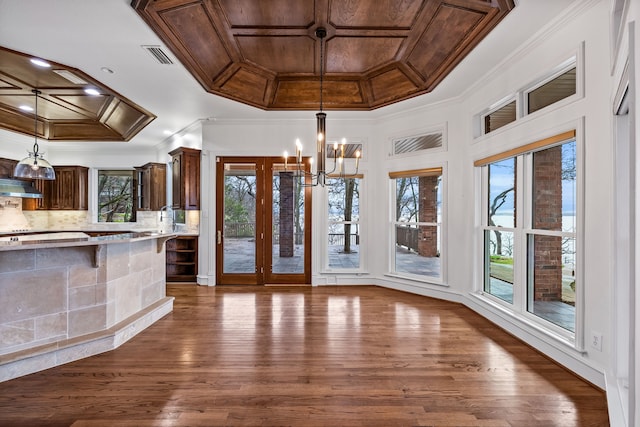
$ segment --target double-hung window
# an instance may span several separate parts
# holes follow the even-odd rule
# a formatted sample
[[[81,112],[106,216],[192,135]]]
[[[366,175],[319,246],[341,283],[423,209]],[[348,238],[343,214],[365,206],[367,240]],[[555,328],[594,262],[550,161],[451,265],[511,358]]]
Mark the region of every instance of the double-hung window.
[[[395,172],[389,173],[392,189],[393,218],[391,231],[393,242],[391,254],[392,261],[390,270],[392,274],[423,280],[429,280],[442,281],[442,249],[441,245],[442,227],[442,167],[425,169]]]
[[[574,130],[478,161],[475,165],[482,167],[483,183],[482,211],[483,275],[482,289],[484,293],[512,307],[514,313],[541,320],[541,324],[568,337],[574,337],[576,329],[576,310],[579,304],[578,257],[577,225],[580,212],[577,201],[578,167],[577,145]]]
[[[360,269],[361,265],[360,240],[361,236],[360,217],[360,192],[362,176],[357,175],[348,177],[330,177],[327,182],[328,216],[327,256],[329,270],[349,270]]]

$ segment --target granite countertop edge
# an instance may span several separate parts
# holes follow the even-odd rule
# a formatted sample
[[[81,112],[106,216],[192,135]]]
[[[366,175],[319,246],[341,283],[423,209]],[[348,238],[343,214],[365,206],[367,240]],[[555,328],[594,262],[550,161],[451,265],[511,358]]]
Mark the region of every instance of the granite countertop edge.
[[[155,239],[169,240],[178,236],[176,233],[163,233],[146,231],[148,232],[126,232],[104,236],[73,238],[47,239],[44,235],[42,241],[37,239],[21,241],[0,241],[0,251],[23,250],[32,249],[55,248],[82,246],[96,246],[110,244],[126,243],[136,241]]]

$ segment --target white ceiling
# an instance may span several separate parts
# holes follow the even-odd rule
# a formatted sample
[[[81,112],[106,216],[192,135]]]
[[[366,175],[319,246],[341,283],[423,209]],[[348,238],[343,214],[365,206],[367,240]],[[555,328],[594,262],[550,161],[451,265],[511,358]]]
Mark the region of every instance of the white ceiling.
[[[228,119],[251,118],[299,118],[314,117],[314,112],[268,112],[207,93],[171,54],[174,65],[159,65],[140,45],[161,45],[165,52],[171,53],[130,6],[130,0],[0,0],[0,45],[15,50],[67,65],[81,70],[157,116],[155,120],[128,143],[89,143],[94,144],[117,144],[137,147],[154,146],[168,138],[164,131],[177,132],[198,120],[207,118]],[[585,0],[516,0],[517,6],[498,26],[432,93],[369,112],[331,112],[332,118],[375,118],[458,96],[470,87],[570,5]],[[0,139],[27,143],[32,140],[19,134],[0,133]],[[79,144],[86,147],[88,143],[55,143],[50,143],[71,146]],[[100,70],[105,66],[115,72],[111,75]]]

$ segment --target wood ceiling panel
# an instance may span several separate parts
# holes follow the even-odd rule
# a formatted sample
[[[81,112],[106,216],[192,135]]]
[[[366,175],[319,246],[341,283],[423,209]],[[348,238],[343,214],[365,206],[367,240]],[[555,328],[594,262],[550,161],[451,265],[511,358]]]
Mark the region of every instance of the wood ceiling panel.
[[[286,109],[290,105],[295,105],[297,109],[313,110],[319,108],[319,82],[312,80],[281,80],[278,84],[275,97],[273,104],[277,109]],[[330,109],[347,108],[357,108],[364,109],[368,107],[364,99],[359,81],[351,80],[341,80],[339,81],[326,81],[323,87],[323,106]]]
[[[162,21],[168,28],[174,38],[180,41],[181,47],[181,53],[179,57],[186,59],[193,64],[191,68],[196,69],[204,84],[211,84],[225,69],[231,65],[232,61],[225,47],[220,35],[214,26],[211,17],[202,3],[198,2],[186,6],[169,9],[161,12]]]
[[[19,107],[25,105],[35,109],[35,97],[34,90],[38,90],[38,137],[53,140],[75,140],[128,141],[156,117],[120,95],[85,73],[72,67],[50,61],[51,68],[37,67],[31,63],[31,56],[0,47],[0,78],[3,83],[0,90],[0,128],[6,129],[33,136],[35,124],[35,112],[22,111]],[[128,106],[128,113],[114,117],[109,126],[105,125],[105,106],[115,100]],[[63,71],[81,80],[75,83],[59,75],[56,71]],[[75,135],[70,132],[74,124],[82,123],[74,129],[93,129],[89,131],[83,130]],[[97,89],[100,95],[89,95],[84,92],[88,88]],[[64,123],[60,129],[55,126],[59,123]]]
[[[244,67],[238,69],[221,87],[221,91],[235,98],[244,100],[252,105],[264,105],[267,92],[269,81],[265,76],[255,72],[249,68]]]
[[[466,38],[486,15],[474,10],[460,8],[443,4],[437,11],[429,26],[409,56],[407,63],[423,76],[425,80],[433,79],[434,72],[444,65],[446,61],[450,58],[465,40]],[[447,27],[447,31],[442,30]]]
[[[306,73],[310,74],[314,73],[315,58],[315,41],[309,37],[305,35],[303,36],[238,36],[236,39],[242,56],[245,60],[276,73],[286,73],[291,74],[302,73]],[[296,55],[290,55],[289,52],[296,52]]]
[[[428,92],[433,89],[500,20],[515,7],[513,0],[336,0],[132,0],[132,6],[199,81],[206,91],[268,110],[318,109],[320,70],[324,72],[324,105],[329,109],[373,109]],[[316,36],[316,28],[325,28],[327,36],[321,39]],[[323,67],[319,67],[321,44],[325,54]]]
[[[107,127],[95,123],[87,122],[64,122],[62,121],[50,123],[49,134],[47,139],[52,140],[77,141],[112,141],[118,137],[118,133],[111,130]]]
[[[374,101],[377,104],[389,103],[403,98],[406,94],[414,92],[419,88],[399,69],[393,69],[375,76],[370,79],[371,88],[373,93]]]
[[[64,105],[71,110],[75,110],[86,118],[97,119],[104,107],[114,98],[108,95],[91,96],[89,95],[69,95],[61,94],[59,95],[53,94],[52,98]]]
[[[327,41],[327,54],[326,73],[365,73],[376,67],[387,64],[395,60],[398,52],[405,38],[395,37],[378,37],[374,38],[352,37],[341,37],[337,36]]]
[[[244,27],[261,27],[265,28],[272,27],[289,28],[293,27],[304,28],[311,26],[315,18],[315,0],[270,0],[266,1],[244,0],[220,0],[219,3],[224,14],[231,28]]]
[[[108,128],[114,131],[118,134],[127,136],[132,133],[137,133],[137,128],[147,124],[142,122],[145,119],[138,114],[134,107],[118,99],[113,99],[111,103],[107,108],[101,120]]]
[[[338,28],[401,28],[408,29],[412,27],[419,12],[425,2],[424,0],[405,0],[401,1],[393,0],[343,0],[331,2],[329,19],[332,25]]]

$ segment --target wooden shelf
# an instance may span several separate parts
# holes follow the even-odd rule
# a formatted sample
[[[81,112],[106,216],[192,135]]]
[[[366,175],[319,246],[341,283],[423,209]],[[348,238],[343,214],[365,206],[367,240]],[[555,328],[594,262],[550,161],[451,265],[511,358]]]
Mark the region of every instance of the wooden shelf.
[[[166,278],[167,282],[195,282],[197,277],[198,267],[197,259],[198,253],[198,236],[179,236],[174,239],[167,241],[166,246]]]

